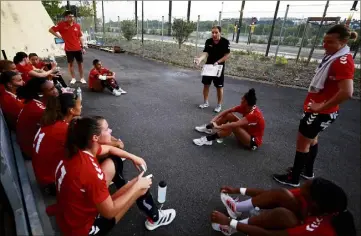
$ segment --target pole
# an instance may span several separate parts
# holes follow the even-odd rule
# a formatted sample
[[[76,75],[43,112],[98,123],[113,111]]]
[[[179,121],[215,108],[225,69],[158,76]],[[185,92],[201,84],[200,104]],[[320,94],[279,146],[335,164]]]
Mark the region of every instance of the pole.
[[[120,45],[121,31],[121,26],[120,22],[120,18],[118,15],[118,19],[119,31],[119,43]]]
[[[66,9],[69,10],[70,10],[70,1],[67,1]]]
[[[298,62],[301,50],[302,49],[304,40],[307,32],[309,21],[309,19],[307,19],[303,34],[301,42],[297,56],[296,60],[296,64]]]
[[[221,26],[221,18],[222,12],[220,10],[219,13],[218,25]]]
[[[191,6],[191,1],[188,1],[187,16],[187,22],[191,21],[190,20],[190,16]]]
[[[104,8],[104,1],[102,0],[102,20],[103,34],[103,46],[105,43],[105,23]]]
[[[275,12],[272,25],[271,30],[269,37],[266,51],[265,56],[266,57],[267,57],[269,52],[270,46],[272,40],[274,28],[277,16],[280,3],[280,1],[277,1]]]
[[[172,10],[172,1],[169,1],[169,7],[168,22],[168,36],[171,36],[171,26]]]
[[[279,38],[278,43],[275,54],[274,61],[275,63],[276,61],[277,56],[279,48],[279,47],[282,37],[283,30],[285,25],[285,21],[286,22],[289,9],[289,5],[287,5],[287,6],[283,22],[282,27],[281,29]]]
[[[196,48],[196,57],[198,54],[198,46],[199,32],[199,27],[200,19],[200,15],[198,15],[197,24],[196,39],[196,46],[195,44]]]
[[[141,33],[141,39],[143,50],[144,48],[144,1],[142,0],[142,19],[141,28],[142,32]]]
[[[326,15],[329,4],[329,0],[327,0],[324,11],[322,19],[320,24],[319,29],[314,42],[313,43],[308,59],[306,65],[308,65],[312,57],[313,52],[316,44],[323,25],[324,19]]]
[[[164,16],[162,16],[162,20],[161,31],[161,39],[162,43],[161,50],[161,58],[163,58],[163,47],[164,33]]]
[[[137,1],[135,1],[135,17],[136,25],[137,39],[138,37],[138,18],[137,11],[138,13],[137,6]]]
[[[242,1],[241,11],[240,12],[240,16],[238,24],[238,28],[237,32],[236,43],[240,42],[239,41],[239,37],[242,23],[243,13],[245,5],[245,1]]]

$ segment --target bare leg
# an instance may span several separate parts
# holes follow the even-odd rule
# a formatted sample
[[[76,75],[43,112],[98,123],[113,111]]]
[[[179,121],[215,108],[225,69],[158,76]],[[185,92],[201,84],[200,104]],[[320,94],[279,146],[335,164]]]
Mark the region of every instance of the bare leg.
[[[217,93],[218,105],[222,104],[223,100],[223,87],[217,87],[216,90],[217,88]]]
[[[80,78],[84,78],[83,65],[83,63],[81,62],[77,62],[78,66],[79,74],[80,74]]]
[[[241,144],[246,147],[249,148],[251,143],[251,137],[249,133],[244,129],[241,127],[236,127],[235,129],[234,127],[232,131]]]
[[[71,75],[71,78],[75,78],[75,74],[73,66],[73,62],[69,63],[68,64],[68,70]]]
[[[248,224],[251,225],[257,226],[265,229],[272,230],[282,230],[295,227],[295,226],[299,225],[299,221],[296,215],[291,211],[285,208],[276,208],[270,210],[261,212],[258,216],[254,216],[250,218],[249,219]]]
[[[203,92],[204,102],[208,102],[209,92],[210,85],[204,85],[203,90]]]
[[[247,188],[245,193],[247,196],[254,197],[263,193],[269,190],[259,189],[251,188]]]
[[[299,204],[298,200],[294,197],[292,193],[286,189],[274,189],[272,190],[266,191],[252,198],[252,202],[253,206],[257,206],[261,209],[271,209],[279,207],[282,207],[287,209],[291,211],[296,214],[299,214]]]
[[[115,166],[113,162],[110,158],[108,158],[102,162],[101,167],[102,170],[105,176],[106,181],[107,185],[108,187],[112,181],[113,177],[114,178],[116,170],[115,171]]]
[[[221,117],[216,121],[217,125],[220,125],[225,124],[229,122],[235,122],[239,121],[239,118],[232,113],[228,113],[227,115]]]

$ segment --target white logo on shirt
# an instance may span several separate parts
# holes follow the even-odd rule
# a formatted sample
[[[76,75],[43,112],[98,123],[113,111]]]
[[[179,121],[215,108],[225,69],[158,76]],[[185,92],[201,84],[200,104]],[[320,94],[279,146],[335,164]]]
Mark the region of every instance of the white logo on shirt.
[[[312,224],[306,226],[306,230],[308,231],[312,231],[311,232],[318,228],[323,219],[316,218],[316,221],[313,221]]]
[[[104,176],[104,174],[102,172],[101,168],[98,168],[100,167],[96,164],[91,156],[89,156],[89,158],[92,162],[93,165],[95,169],[98,173],[97,175],[100,180],[103,180]]]

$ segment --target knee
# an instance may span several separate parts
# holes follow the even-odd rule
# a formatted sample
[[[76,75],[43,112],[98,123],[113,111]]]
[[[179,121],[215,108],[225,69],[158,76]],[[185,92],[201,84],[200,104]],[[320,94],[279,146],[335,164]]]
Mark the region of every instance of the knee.
[[[123,162],[121,158],[116,156],[110,156],[109,158],[112,160],[114,167],[115,172],[119,174],[122,174],[123,168]]]
[[[291,211],[285,208],[281,207],[280,207],[272,210],[272,211],[274,214],[275,217],[276,215],[280,222],[282,222],[284,228],[292,228],[297,226],[298,224],[299,226],[299,221],[296,215]]]

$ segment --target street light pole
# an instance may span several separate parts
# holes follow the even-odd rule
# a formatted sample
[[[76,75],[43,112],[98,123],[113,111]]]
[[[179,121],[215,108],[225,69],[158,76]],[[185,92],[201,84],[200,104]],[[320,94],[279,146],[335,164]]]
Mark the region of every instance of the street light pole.
[[[239,41],[239,37],[242,23],[243,13],[245,5],[245,1],[242,1],[242,4],[240,12],[240,16],[238,24],[237,34],[236,39],[236,43],[240,42]]]

